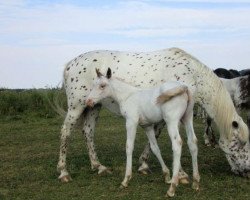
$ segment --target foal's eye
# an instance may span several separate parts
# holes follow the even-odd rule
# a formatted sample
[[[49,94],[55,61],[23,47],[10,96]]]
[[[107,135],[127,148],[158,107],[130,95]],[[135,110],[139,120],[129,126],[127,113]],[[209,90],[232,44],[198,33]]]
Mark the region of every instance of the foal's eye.
[[[100,84],[100,89],[104,90],[103,89],[107,86],[104,84],[103,84],[101,86]]]

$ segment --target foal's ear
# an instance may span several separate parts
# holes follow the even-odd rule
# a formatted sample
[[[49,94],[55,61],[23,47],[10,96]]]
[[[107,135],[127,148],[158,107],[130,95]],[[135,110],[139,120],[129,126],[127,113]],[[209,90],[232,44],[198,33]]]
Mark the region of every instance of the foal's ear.
[[[96,73],[98,78],[99,78],[104,75],[100,72],[100,70],[96,68]]]
[[[109,80],[110,79],[112,75],[111,70],[112,69],[108,68],[106,76]]]

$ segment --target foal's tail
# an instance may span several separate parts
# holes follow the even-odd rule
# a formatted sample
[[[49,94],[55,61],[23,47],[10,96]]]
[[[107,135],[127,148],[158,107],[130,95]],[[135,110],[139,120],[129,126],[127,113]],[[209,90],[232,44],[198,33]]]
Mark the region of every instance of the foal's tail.
[[[187,93],[188,97],[188,102],[190,99],[190,93],[187,86],[185,85],[181,85],[176,87],[175,87],[162,93],[161,95],[157,97],[156,103],[158,104],[162,104],[169,100],[178,95],[180,95],[184,93]]]

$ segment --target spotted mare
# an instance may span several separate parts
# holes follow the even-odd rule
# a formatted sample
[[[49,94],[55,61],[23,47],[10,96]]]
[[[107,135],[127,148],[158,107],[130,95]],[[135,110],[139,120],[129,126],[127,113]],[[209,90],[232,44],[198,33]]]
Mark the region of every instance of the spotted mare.
[[[95,124],[102,105],[115,113],[120,113],[117,103],[110,99],[106,99],[92,109],[88,109],[85,102],[87,96],[91,90],[96,75],[95,68],[99,68],[102,73],[107,72],[107,67],[111,68],[113,74],[131,83],[140,88],[147,88],[157,86],[166,81],[178,81],[182,82],[188,86],[197,103],[204,107],[207,113],[213,118],[219,129],[220,135],[220,147],[224,152],[234,172],[246,172],[250,171],[250,149],[248,128],[236,111],[229,94],[217,76],[207,67],[195,58],[179,48],[171,48],[147,53],[142,52],[136,53],[130,52],[108,51],[93,51],[82,54],[67,63],[64,72],[64,85],[66,92],[68,103],[68,111],[61,130],[61,140],[59,160],[57,167],[60,174],[59,178],[64,182],[69,182],[70,176],[66,166],[66,157],[70,134],[78,119],[83,115],[83,132],[85,136],[92,168],[97,169],[99,174],[108,170],[106,167],[100,163],[95,150],[94,141],[94,136]],[[140,168],[142,171],[148,167],[147,162],[150,147],[147,145],[141,157],[142,164]],[[160,132],[162,127],[155,127],[156,131]]]

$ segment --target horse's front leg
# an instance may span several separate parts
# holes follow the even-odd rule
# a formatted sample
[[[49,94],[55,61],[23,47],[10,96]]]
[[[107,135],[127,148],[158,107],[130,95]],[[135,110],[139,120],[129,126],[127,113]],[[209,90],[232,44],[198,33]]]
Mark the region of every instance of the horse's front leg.
[[[97,105],[93,108],[88,108],[85,113],[84,120],[83,131],[82,131],[85,137],[86,142],[90,160],[91,164],[91,168],[94,170],[98,169],[98,174],[101,174],[105,172],[110,173],[111,173],[110,169],[100,164],[97,154],[95,150],[94,139],[94,134],[96,123],[98,119],[99,114],[101,107],[101,105]]]
[[[151,152],[150,143],[148,142],[144,149],[144,150],[139,159],[140,166],[138,170],[140,173],[144,174],[148,174],[148,173],[150,170],[148,164],[148,162],[149,156]],[[164,127],[165,126],[165,122],[161,122],[163,123],[160,123],[156,125],[154,125],[155,138],[158,139],[159,135],[160,137],[161,131]]]
[[[211,144],[214,148],[217,144],[215,137],[214,132],[214,131],[212,127],[212,119],[208,116],[207,115],[206,124],[204,136],[205,145],[207,146],[211,146]]]
[[[127,158],[126,163],[126,170],[124,179],[121,184],[121,187],[127,187],[128,185],[129,180],[132,178],[132,156],[134,147],[134,143],[136,134],[137,123],[136,123],[132,120],[127,120],[126,123],[127,136],[126,147],[126,154]]]

